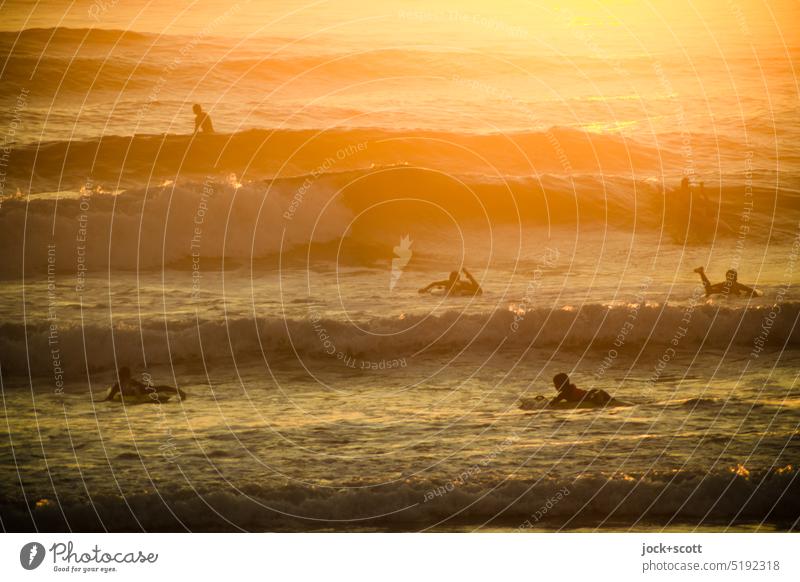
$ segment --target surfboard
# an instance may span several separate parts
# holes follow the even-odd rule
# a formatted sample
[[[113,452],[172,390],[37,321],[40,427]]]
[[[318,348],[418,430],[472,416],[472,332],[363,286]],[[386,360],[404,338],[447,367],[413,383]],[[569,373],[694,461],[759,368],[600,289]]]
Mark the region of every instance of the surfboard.
[[[483,293],[479,293],[472,291],[454,291],[448,292],[443,289],[434,289],[425,293],[426,294],[437,297],[459,298],[466,297],[474,297],[479,296]]]
[[[163,393],[153,390],[141,395],[129,395],[123,396],[118,393],[111,400],[115,402],[123,402],[126,404],[155,404],[167,402],[174,394]]]
[[[562,410],[585,409],[598,409],[633,406],[633,404],[629,403],[613,398],[605,404],[601,404],[586,400],[579,402],[566,402],[562,401],[554,404],[547,398],[542,396],[538,396],[534,398],[524,398],[520,400],[519,408],[523,410],[532,410],[549,409]]]

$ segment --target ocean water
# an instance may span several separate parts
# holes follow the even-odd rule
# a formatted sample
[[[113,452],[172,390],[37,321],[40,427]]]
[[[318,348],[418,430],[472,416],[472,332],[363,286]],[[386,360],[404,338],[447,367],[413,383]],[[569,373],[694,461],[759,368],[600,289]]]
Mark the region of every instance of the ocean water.
[[[795,61],[800,54],[796,26],[735,18],[709,30],[708,21],[650,36],[580,25],[579,14],[549,16],[560,28],[547,37],[502,10],[492,14],[392,5],[362,13],[370,27],[324,3],[314,12],[206,2],[180,18],[153,6],[140,15],[130,3],[76,3],[62,20],[9,3],[0,36],[2,190],[0,194],[0,345],[3,415],[0,425],[0,525],[4,530],[181,531],[479,530],[796,529],[800,516],[797,469],[800,458],[800,263],[800,123]],[[554,395],[551,377],[566,371],[579,387],[604,389],[632,406],[600,410],[521,410],[520,399]],[[149,404],[92,403],[124,364],[158,384],[178,385],[189,399]],[[752,299],[705,297],[694,269],[702,264],[716,283],[730,267],[763,294]],[[419,294],[417,289],[466,266],[486,291],[474,299]],[[192,137],[192,103],[203,103],[218,134]],[[677,190],[684,175],[694,183],[690,197]]]

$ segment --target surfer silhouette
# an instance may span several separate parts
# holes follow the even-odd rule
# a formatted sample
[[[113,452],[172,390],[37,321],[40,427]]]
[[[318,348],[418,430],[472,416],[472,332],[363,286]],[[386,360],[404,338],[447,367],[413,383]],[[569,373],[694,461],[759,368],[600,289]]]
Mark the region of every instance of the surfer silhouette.
[[[117,394],[133,397],[143,396],[145,391],[145,385],[131,377],[131,373],[129,367],[120,367],[117,374],[119,380],[108,389],[106,396],[103,399],[95,401],[102,402],[112,400]]]
[[[483,291],[478,283],[465,267],[462,270],[467,280],[461,279],[458,271],[451,272],[447,280],[436,281],[419,290],[419,294],[427,293],[434,289],[444,289],[447,295],[482,295]]]
[[[683,177],[680,183],[680,187],[681,195],[685,197],[688,197],[690,193],[690,182],[688,177]]]
[[[193,111],[195,115],[195,128],[194,133],[205,133],[210,134],[214,133],[212,122],[210,117],[202,108],[200,104],[193,104]]]
[[[575,403],[588,402],[602,406],[614,402],[614,399],[606,391],[597,389],[592,389],[588,391],[580,389],[570,382],[568,375],[564,373],[560,373],[553,377],[554,388],[558,391],[558,395],[551,400],[550,404],[556,404],[562,401]]]
[[[177,387],[165,386],[157,386],[147,385],[131,377],[131,373],[129,367],[120,367],[117,374],[119,380],[112,386],[108,390],[105,397],[94,402],[103,402],[113,400],[118,394],[123,399],[127,397],[134,399],[150,398],[155,402],[161,399],[167,399],[176,393],[183,401],[186,397],[186,393]]]
[[[699,184],[699,198],[702,208],[703,215],[706,219],[711,217],[711,213],[708,200],[705,189],[705,185],[702,180]]]
[[[679,211],[682,217],[687,220],[691,218],[692,205],[693,199],[693,190],[688,177],[683,177],[680,184],[679,205]]]
[[[715,284],[711,284],[704,271],[704,267],[701,266],[693,270],[700,275],[707,296],[715,294],[731,295],[749,297],[756,297],[762,294],[754,289],[738,282],[738,272],[734,269],[729,269],[726,273],[726,281]]]

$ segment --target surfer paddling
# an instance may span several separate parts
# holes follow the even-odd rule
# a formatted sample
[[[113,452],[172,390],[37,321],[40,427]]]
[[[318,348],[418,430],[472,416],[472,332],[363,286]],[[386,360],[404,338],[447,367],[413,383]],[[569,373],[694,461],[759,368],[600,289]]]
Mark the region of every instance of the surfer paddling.
[[[194,104],[192,109],[195,115],[195,128],[194,133],[196,134],[200,133],[213,134],[214,130],[210,116],[203,110],[200,104]]]
[[[693,270],[700,275],[707,296],[715,294],[731,295],[749,297],[756,297],[762,295],[759,291],[738,282],[738,272],[734,269],[729,269],[726,273],[726,281],[715,284],[711,284],[704,271],[704,267],[701,266]]]
[[[553,379],[554,387],[558,393],[552,400],[540,394],[534,398],[522,398],[519,407],[523,410],[539,410],[543,408],[560,409],[597,408],[625,406],[631,406],[631,404],[616,399],[603,390],[597,389],[583,390],[578,388],[570,382],[568,375],[564,373],[559,373]]]
[[[447,280],[436,281],[419,290],[420,295],[435,289],[443,289],[448,296],[459,296],[457,295],[469,296],[482,295],[483,291],[479,284],[466,268],[462,268],[462,272],[467,278],[462,280],[458,271],[451,272]]]
[[[589,403],[604,406],[618,402],[605,391],[597,389],[583,390],[576,387],[576,385],[571,383],[567,374],[563,373],[558,373],[553,379],[554,386],[558,393],[550,402],[550,406],[561,402],[580,403]]]
[[[167,386],[162,385],[158,386],[143,383],[131,377],[131,373],[129,367],[120,367],[117,374],[119,380],[107,390],[106,397],[93,402],[104,402],[113,400],[118,397],[121,401],[127,398],[140,401],[144,400],[148,398],[155,402],[168,400],[172,395],[178,395],[182,401],[186,398],[186,393],[177,387]]]

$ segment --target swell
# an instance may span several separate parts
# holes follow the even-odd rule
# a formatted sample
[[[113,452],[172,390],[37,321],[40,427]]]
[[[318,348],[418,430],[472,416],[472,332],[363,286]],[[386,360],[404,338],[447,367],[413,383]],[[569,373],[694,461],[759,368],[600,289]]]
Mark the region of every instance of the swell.
[[[790,468],[752,470],[745,477],[732,470],[652,473],[614,477],[588,474],[576,479],[539,479],[519,477],[443,483],[413,478],[391,485],[364,486],[362,482],[351,488],[315,488],[292,484],[274,485],[261,483],[244,486],[237,491],[208,487],[156,489],[124,496],[94,492],[90,499],[59,491],[59,502],[38,503],[29,510],[27,501],[7,496],[0,498],[0,513],[7,531],[102,531],[105,527],[113,531],[231,531],[304,531],[320,529],[358,530],[371,528],[406,531],[492,524],[521,531],[532,529],[556,529],[595,526],[613,529],[615,522],[625,523],[624,530],[634,525],[731,525],[747,523],[766,523],[789,531],[800,514],[800,485],[796,471]]]
[[[503,67],[503,62],[489,57],[453,52],[389,49],[374,49],[367,52],[298,54],[278,52],[265,53],[258,57],[246,50],[243,54],[224,54],[216,46],[193,47],[193,59],[171,66],[183,45],[165,46],[142,46],[140,50],[123,50],[124,45],[112,45],[111,40],[97,47],[91,43],[64,49],[57,44],[44,46],[40,50],[24,45],[15,47],[5,63],[4,81],[21,86],[32,79],[42,86],[42,94],[86,91],[86,88],[116,90],[153,84],[168,72],[174,86],[187,86],[198,78],[235,82],[239,88],[291,79],[297,86],[310,79],[317,83],[349,80],[354,81],[384,76],[390,66],[394,75],[413,78],[430,77],[457,82],[450,78],[453,70],[484,67]],[[538,73],[549,71],[558,73],[559,63],[553,59],[529,58],[525,64],[536,67]],[[80,77],[72,83],[68,75]]]
[[[3,78],[7,91],[11,88],[21,89],[30,86],[33,81],[37,88],[43,89],[36,96],[40,98],[49,94],[62,96],[66,93],[73,92],[84,96],[93,91],[104,90],[128,90],[139,89],[144,91],[153,86],[154,81],[163,73],[163,66],[147,62],[137,62],[130,58],[120,57],[104,59],[82,56],[51,56],[44,58],[34,55],[15,55],[8,58],[3,71]],[[182,78],[178,72],[176,80]],[[190,81],[188,75],[185,80]]]
[[[111,326],[92,324],[58,326],[57,334],[61,366],[69,377],[80,377],[85,371],[85,361],[93,371],[111,370],[119,361],[135,366],[204,361],[221,365],[265,359],[275,366],[294,366],[298,358],[315,367],[343,367],[356,360],[387,368],[389,362],[404,361],[403,368],[458,354],[484,358],[501,348],[505,353],[520,352],[529,347],[551,348],[559,351],[595,349],[606,355],[612,350],[634,354],[642,347],[668,359],[709,349],[729,349],[757,355],[767,348],[794,348],[800,345],[800,303],[783,303],[779,310],[768,307],[734,309],[702,304],[689,313],[686,306],[662,305],[640,306],[635,326],[629,327],[631,309],[594,304],[577,309],[533,309],[522,315],[506,310],[469,314],[453,311],[437,316],[412,315],[405,318],[374,318],[355,327],[347,321],[321,318],[311,308],[306,318],[262,317],[205,320],[190,318],[166,321],[147,318],[140,326],[122,322]],[[4,372],[15,375],[50,375],[52,366],[50,321],[26,325],[0,324],[0,342]]]
[[[258,55],[263,58],[251,60],[279,63],[281,58],[270,59],[267,55],[303,55],[305,65],[312,67],[342,57],[355,56],[362,62],[376,61],[375,68],[385,74],[388,62],[402,71],[410,63],[423,67],[438,64],[449,67],[451,74],[457,67],[469,64],[473,69],[480,66],[489,67],[500,72],[524,72],[533,67],[538,71],[572,74],[574,69],[581,70],[597,67],[598,59],[580,54],[525,54],[512,50],[504,51],[495,46],[489,56],[484,52],[445,49],[438,47],[413,48],[357,47],[337,52],[329,48],[339,43],[319,34],[310,40],[275,36],[259,36],[246,39],[226,37],[212,34],[190,35],[137,32],[115,29],[57,27],[53,28],[31,28],[18,31],[0,31],[0,47],[7,50],[62,54],[74,54],[82,49],[93,53],[114,48],[139,56],[149,54],[155,49],[179,49],[187,45],[193,49],[195,58],[210,52],[224,54],[234,62],[242,60],[247,63],[246,55]],[[724,65],[735,67],[752,64],[752,57],[745,55],[707,56],[698,59],[695,66],[702,68],[714,68]],[[651,72],[656,61],[649,55],[618,56],[614,62],[631,74],[638,72]],[[785,68],[787,61],[798,58],[800,47],[784,47],[786,53],[765,54],[759,56],[759,65],[765,70]]]
[[[204,179],[152,180],[151,186],[133,187],[117,195],[109,192],[121,184],[71,173],[83,192],[66,193],[66,197],[12,197],[0,202],[0,277],[8,279],[43,276],[48,270],[75,275],[79,262],[83,271],[185,269],[194,257],[216,260],[223,259],[234,265],[276,260],[279,255],[300,257],[308,246],[346,241],[347,259],[368,266],[376,248],[383,257],[392,257],[388,242],[411,232],[433,232],[458,226],[482,233],[487,224],[540,228],[555,224],[592,229],[609,225],[626,229],[639,228],[676,233],[679,241],[688,234],[704,242],[735,235],[743,219],[741,205],[743,187],[729,186],[701,208],[689,214],[654,182],[636,182],[624,177],[577,175],[570,177],[551,175],[503,178],[485,174],[449,174],[432,169],[395,164],[363,169],[347,169],[365,162],[357,146],[349,157],[344,154],[318,162],[317,170],[278,178],[249,181],[216,168]],[[791,192],[773,193],[753,187],[753,211],[748,217],[748,237],[764,237],[771,226],[775,237],[791,232],[797,221],[797,195]],[[58,181],[66,181],[71,172],[65,171]],[[145,162],[136,171],[148,172]],[[136,166],[135,156],[128,166]]]
[[[286,174],[311,173],[330,160],[336,170],[399,164],[415,165],[455,173],[477,169],[488,174],[505,175],[530,175],[538,172],[612,174],[620,172],[629,174],[632,168],[679,161],[679,157],[618,136],[597,134],[566,128],[555,127],[548,130],[517,133],[478,134],[435,131],[398,131],[374,129],[319,130],[250,130],[228,135],[220,134],[208,136],[162,135],[109,136],[91,140],[46,142],[16,147],[10,154],[9,180],[16,179],[27,185],[34,181],[34,192],[54,189],[52,185],[61,184],[63,189],[91,178],[143,184],[150,177],[189,177],[216,172],[230,172],[250,176],[282,176]]]
[[[148,34],[117,29],[87,28],[55,27],[51,28],[29,28],[18,31],[0,31],[0,44],[5,45],[20,43],[27,43],[48,44],[56,42],[67,43],[74,43],[105,44],[119,41],[125,39],[138,42],[142,42],[156,36]]]
[[[12,278],[21,277],[23,265],[27,274],[95,272],[107,269],[159,269],[198,257],[206,261],[226,257],[242,262],[275,255],[283,248],[289,249],[297,245],[339,240],[350,213],[341,205],[333,205],[318,222],[321,209],[331,196],[330,184],[322,184],[303,198],[303,212],[281,221],[279,229],[274,222],[290,206],[296,181],[290,181],[273,186],[258,184],[239,189],[234,177],[181,186],[171,184],[113,195],[100,192],[100,185],[82,197],[69,199],[8,200],[0,208],[1,275]]]

